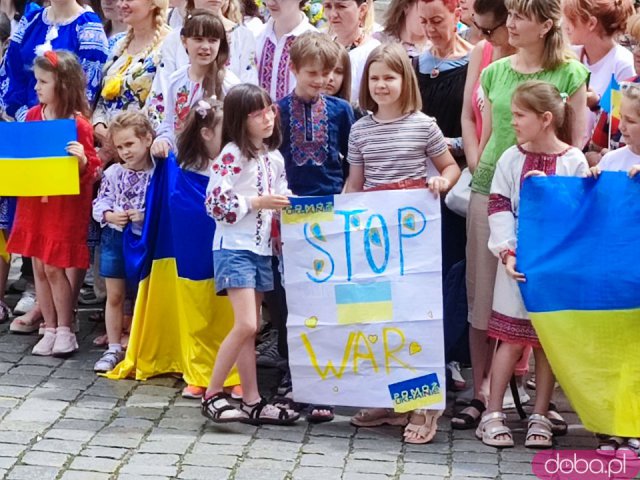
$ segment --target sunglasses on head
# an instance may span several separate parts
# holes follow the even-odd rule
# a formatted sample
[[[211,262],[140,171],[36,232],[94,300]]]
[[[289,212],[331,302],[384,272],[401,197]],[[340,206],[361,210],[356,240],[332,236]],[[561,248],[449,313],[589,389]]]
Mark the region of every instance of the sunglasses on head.
[[[481,27],[476,23],[475,19],[473,19],[472,22],[475,27],[485,36],[489,38],[495,31],[501,27],[506,24],[506,19],[494,27],[489,29]]]

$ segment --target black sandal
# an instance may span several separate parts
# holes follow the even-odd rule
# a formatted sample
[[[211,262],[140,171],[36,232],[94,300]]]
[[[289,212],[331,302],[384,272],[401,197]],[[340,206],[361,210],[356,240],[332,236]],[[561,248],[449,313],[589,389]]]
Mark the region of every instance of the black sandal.
[[[560,414],[556,406],[553,402],[550,402],[549,405],[547,417],[550,421],[552,425],[552,431],[553,435],[557,437],[566,435],[568,431],[568,424]]]
[[[201,414],[216,423],[228,423],[242,421],[246,419],[246,415],[242,411],[237,409],[229,403],[229,396],[223,392],[220,392],[208,398],[203,397],[201,405]],[[229,412],[231,411],[238,412],[234,415],[229,415],[223,416],[225,412]]]
[[[451,425],[453,429],[460,430],[465,430],[472,429],[477,427],[486,408],[483,402],[478,399],[473,399],[465,409],[472,407],[476,409],[479,413],[478,417],[475,417],[467,413],[460,412],[452,417]],[[453,419],[462,420],[462,422],[454,422]]]
[[[254,425],[268,424],[277,425],[291,425],[299,419],[300,415],[294,411],[279,407],[268,402],[262,397],[260,401],[254,404],[248,404],[243,401],[240,406],[240,411],[247,415],[240,421]]]
[[[334,407],[327,405],[311,405],[309,409],[309,413],[306,417],[306,420],[310,423],[320,423],[329,422],[334,419]],[[323,415],[318,413],[314,414],[313,411],[319,411],[324,410],[331,412],[329,415]]]

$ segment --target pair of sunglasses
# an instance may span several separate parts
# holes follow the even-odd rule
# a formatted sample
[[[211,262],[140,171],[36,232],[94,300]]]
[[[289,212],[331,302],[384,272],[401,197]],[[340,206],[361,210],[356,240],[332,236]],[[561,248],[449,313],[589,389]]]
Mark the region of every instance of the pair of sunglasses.
[[[487,28],[480,27],[475,21],[475,19],[472,20],[474,26],[485,36],[489,39],[495,31],[501,27],[506,24],[506,19],[499,24],[494,27],[489,29]]]

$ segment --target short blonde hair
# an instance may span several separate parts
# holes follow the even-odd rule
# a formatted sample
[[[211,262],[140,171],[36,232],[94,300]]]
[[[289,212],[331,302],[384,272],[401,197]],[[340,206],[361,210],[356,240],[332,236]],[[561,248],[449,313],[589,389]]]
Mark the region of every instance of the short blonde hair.
[[[307,31],[297,37],[291,46],[289,54],[291,63],[296,69],[300,69],[306,64],[320,62],[324,70],[332,70],[336,66],[339,56],[339,50],[338,46],[327,34],[314,31]]]
[[[636,13],[629,18],[627,22],[627,28],[626,30],[627,34],[633,37],[637,40],[640,40],[640,14]]]
[[[378,110],[378,106],[372,97],[369,88],[369,73],[371,65],[376,62],[380,62],[385,64],[393,71],[401,75],[403,82],[402,88],[403,94],[401,97],[401,109],[403,113],[413,113],[422,110],[422,102],[419,90],[417,78],[404,48],[397,42],[381,44],[373,50],[369,56],[365,65],[361,83],[359,103],[361,108],[375,112]]]

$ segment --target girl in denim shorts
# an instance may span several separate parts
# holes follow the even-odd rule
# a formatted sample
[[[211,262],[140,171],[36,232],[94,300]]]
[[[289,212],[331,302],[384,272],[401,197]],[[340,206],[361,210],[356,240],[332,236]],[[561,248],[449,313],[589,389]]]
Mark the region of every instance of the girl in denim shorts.
[[[268,403],[260,397],[257,384],[255,349],[255,337],[258,326],[263,293],[273,289],[272,254],[272,222],[276,222],[276,212],[289,204],[283,158],[277,149],[281,139],[277,109],[266,91],[254,85],[244,84],[232,88],[224,99],[223,136],[228,142],[213,163],[205,202],[208,213],[217,223],[213,245],[214,275],[216,290],[219,295],[227,294],[234,310],[234,326],[220,346],[209,385],[202,401],[202,413],[216,423],[240,421],[255,424],[292,424],[299,417],[297,413]],[[237,365],[243,389],[243,400],[238,410],[232,406],[223,390],[223,384],[233,365]]]

